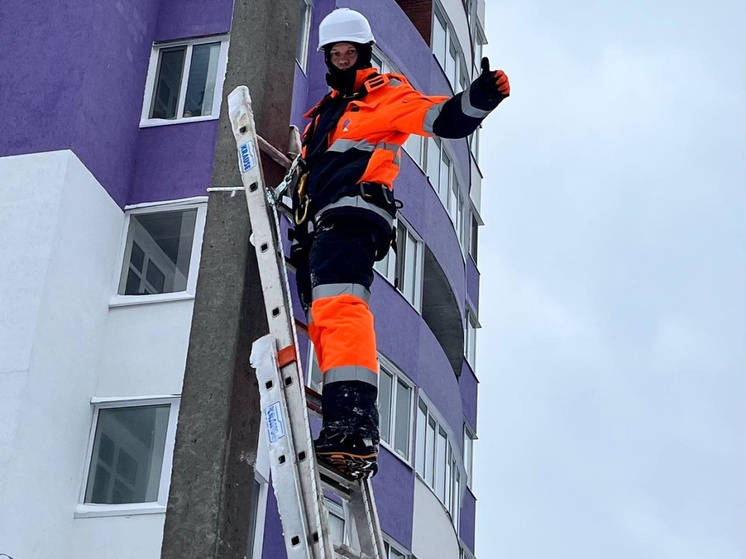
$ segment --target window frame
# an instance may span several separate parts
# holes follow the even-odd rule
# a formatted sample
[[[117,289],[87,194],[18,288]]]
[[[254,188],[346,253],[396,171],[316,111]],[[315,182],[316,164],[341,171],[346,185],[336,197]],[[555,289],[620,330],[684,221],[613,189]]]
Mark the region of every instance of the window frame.
[[[374,271],[382,277],[397,290],[402,297],[419,313],[421,313],[424,270],[424,250],[425,244],[422,238],[406,220],[398,213],[397,218],[394,225],[397,229],[398,236],[398,227],[402,226],[413,239],[418,248],[415,265],[415,292],[413,298],[416,301],[410,301],[405,295],[403,285],[404,281],[397,281],[398,278],[400,251],[395,252],[390,247],[386,259],[386,270],[382,271],[379,266],[380,260],[374,264]]]
[[[392,377],[392,388],[389,405],[390,414],[389,423],[389,431],[388,436],[391,442],[384,440],[383,433],[381,433],[379,444],[385,447],[394,455],[411,467],[414,467],[414,439],[415,427],[414,404],[416,396],[416,385],[391,361],[379,352],[378,356],[379,362],[379,375],[384,374],[383,370]],[[396,407],[398,395],[398,381],[410,389],[410,400],[408,410],[408,427],[406,456],[402,455],[400,451],[396,449],[396,417],[397,419]]]
[[[476,363],[477,342],[476,338],[477,331],[479,327],[479,322],[475,312],[473,311],[468,306],[465,313],[464,330],[464,356],[471,369],[475,371]]]
[[[438,62],[444,75],[454,94],[456,94],[463,90],[463,81],[461,75],[468,66],[464,52],[461,44],[446,11],[439,2],[435,2],[432,12],[431,33],[431,37],[436,37],[436,25],[445,31],[445,50],[442,54],[435,51],[435,40],[431,40],[430,50],[432,54]],[[452,48],[455,52],[455,58],[452,58],[453,70],[453,77],[450,73],[450,66],[448,61],[451,57],[451,52]],[[442,61],[439,54],[445,56]]]
[[[253,529],[253,544],[249,550],[247,545],[247,551],[251,553],[250,558],[258,558],[262,556],[263,549],[267,507],[267,499],[269,487],[269,482],[259,472],[255,472],[254,480],[257,485],[254,489],[258,488],[258,492],[255,496],[257,508],[254,515],[254,525],[250,527],[250,534]]]
[[[463,460],[463,450],[459,449],[456,437],[453,431],[421,388],[417,395],[417,413],[421,411],[420,403],[426,408],[425,415],[425,436],[429,435],[429,427],[431,422],[435,422],[435,434],[431,468],[432,478],[432,485],[428,479],[428,439],[426,438],[423,449],[425,458],[421,472],[419,468],[420,460],[415,456],[415,476],[420,479],[436,497],[450,517],[455,530],[458,534],[461,512],[464,482],[466,472]],[[445,456],[438,464],[438,439],[442,431],[445,435]],[[437,486],[439,481],[438,468],[444,468],[441,476],[444,483],[448,482],[449,487],[443,487],[444,491],[442,500]],[[422,435],[418,430],[414,446],[416,450],[420,448],[419,439]],[[450,466],[450,481],[448,477],[447,471]],[[460,485],[455,487],[457,479]]]
[[[224,79],[226,72],[229,41],[229,36],[224,34],[174,41],[153,43],[151,51],[145,85],[139,128],[145,128],[214,120],[219,120]],[[212,108],[212,114],[190,117],[182,117],[186,96],[186,87],[191,66],[191,56],[194,46],[220,42],[216,78]],[[172,119],[163,119],[153,118],[149,116],[155,93],[155,87],[161,50],[186,46],[185,56],[177,104],[176,118]]]
[[[195,297],[196,289],[207,210],[207,196],[179,200],[156,202],[125,206],[125,216],[113,284],[113,293],[109,302],[109,307],[113,307],[190,299]],[[119,294],[119,288],[127,254],[127,243],[132,216],[153,213],[188,210],[196,208],[197,212],[194,229],[186,289],[178,292],[160,293],[137,295],[129,295]]]
[[[464,254],[464,248],[466,244],[466,234],[464,230],[464,225],[466,213],[466,200],[461,185],[467,183],[463,177],[456,158],[441,138],[425,138],[423,145],[425,165],[423,169],[433,190],[441,202],[450,220],[462,251],[462,258]],[[428,174],[428,170],[435,172],[434,163],[430,162],[430,157],[438,153],[437,171],[438,175],[436,181]],[[451,207],[455,202],[455,218]],[[431,149],[430,142],[434,144],[437,149]],[[448,177],[443,177],[444,168]]]
[[[416,233],[414,229],[406,220],[399,216],[397,219],[397,243],[399,242],[398,237],[400,225],[405,230],[408,236],[404,241],[404,253],[405,258],[401,266],[402,273],[400,278],[398,272],[395,276],[397,283],[396,288],[407,302],[419,313],[421,313],[422,304],[424,269],[424,240]],[[411,302],[405,294],[404,279],[406,277],[407,263],[407,256],[406,243],[410,236],[417,250],[417,253],[414,258],[414,292],[412,295],[413,300]],[[402,251],[398,249],[395,260],[395,270],[399,272],[399,255]]]
[[[343,528],[342,530],[343,540],[340,542],[333,541],[332,543],[338,543],[349,546],[352,539],[351,528],[351,515],[344,501],[341,505],[328,497],[324,497],[324,503],[327,509],[328,514],[335,517],[343,521]]]
[[[408,551],[407,551],[405,547],[400,544],[388,535],[383,534],[384,551],[385,555],[384,559],[392,559],[391,552],[392,550],[399,554],[403,556],[404,559],[410,559],[414,556]]]
[[[464,464],[466,480],[466,488],[473,489],[473,471],[474,449],[474,444],[477,439],[476,435],[469,425],[465,421],[463,430],[462,449],[462,459]],[[468,453],[467,450],[467,440],[468,442]]]
[[[301,60],[298,60],[297,51],[295,60],[303,73],[306,74],[309,57],[309,53],[311,30],[312,17],[313,17],[314,4],[313,0],[302,0],[305,8],[301,24],[300,34],[298,38],[299,47],[301,42],[303,46],[301,54]]]
[[[74,514],[74,518],[85,518],[165,513],[168,499],[178,416],[180,405],[180,396],[168,395],[166,396],[147,396],[131,398],[105,398],[93,397],[90,402],[92,407],[91,425],[86,449],[84,470],[79,495]],[[159,481],[158,497],[156,501],[138,503],[116,504],[85,503],[86,491],[92,463],[94,442],[99,419],[99,411],[107,409],[118,409],[130,407],[158,406],[156,405],[170,405],[169,416],[164,445],[164,452]]]

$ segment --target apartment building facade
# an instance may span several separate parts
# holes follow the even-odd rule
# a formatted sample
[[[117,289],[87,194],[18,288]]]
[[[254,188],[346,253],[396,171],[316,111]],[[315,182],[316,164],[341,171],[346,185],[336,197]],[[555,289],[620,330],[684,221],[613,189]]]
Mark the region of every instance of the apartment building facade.
[[[0,552],[18,559],[49,557],[74,558],[159,557],[177,423],[216,138],[231,26],[232,0],[122,0],[112,3],[83,0],[54,7],[31,3],[5,7],[0,25],[9,56],[0,61],[0,90],[6,100],[5,134],[0,139],[0,236],[0,472]],[[397,250],[377,264],[371,300],[380,352],[379,401],[382,437],[381,468],[373,483],[389,557],[427,559],[473,558],[476,499],[471,489],[471,465],[477,430],[477,378],[474,370],[479,307],[478,235],[481,180],[478,133],[466,140],[411,138],[404,147],[396,194],[404,204],[398,220]],[[368,16],[377,39],[373,60],[381,72],[403,73],[416,88],[430,94],[450,95],[461,90],[477,75],[484,35],[484,0],[364,1],[298,0],[303,19],[296,54],[292,123],[304,127],[303,114],[326,93],[324,58],[316,52],[318,22],[335,7],[351,7]],[[247,557],[274,559],[285,555],[266,457],[260,445]],[[310,388],[322,389],[309,342],[303,338],[304,367]],[[332,524],[337,540],[345,539],[344,510],[331,502]]]

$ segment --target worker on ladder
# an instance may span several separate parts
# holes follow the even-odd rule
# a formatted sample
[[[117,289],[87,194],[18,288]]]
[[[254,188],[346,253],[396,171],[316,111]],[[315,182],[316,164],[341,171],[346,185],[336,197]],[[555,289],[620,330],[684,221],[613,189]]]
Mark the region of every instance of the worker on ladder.
[[[368,306],[375,262],[385,257],[392,242],[396,211],[400,206],[393,194],[393,183],[399,171],[401,147],[411,134],[461,139],[474,132],[488,114],[511,92],[507,76],[501,71],[492,71],[486,58],[482,60],[482,73],[466,90],[452,97],[424,95],[414,89],[403,75],[378,73],[371,65],[372,47],[375,42],[368,20],[359,12],[343,7],[330,13],[320,24],[318,50],[323,50],[328,72],[326,79],[332,91],[304,116],[311,120],[303,136],[304,171],[293,197],[295,224],[292,236],[291,260],[296,267],[298,292],[308,318],[308,329],[323,376],[322,410],[324,427],[315,443],[317,457],[349,477],[361,479],[376,473],[379,436],[377,403],[378,365],[373,317]]]

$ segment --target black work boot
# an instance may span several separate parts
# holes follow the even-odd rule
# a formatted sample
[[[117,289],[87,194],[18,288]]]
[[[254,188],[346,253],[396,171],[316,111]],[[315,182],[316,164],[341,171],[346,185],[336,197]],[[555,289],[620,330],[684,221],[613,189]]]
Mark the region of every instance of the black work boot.
[[[328,434],[323,428],[319,437],[314,443],[317,459],[331,467],[347,478],[359,480],[371,477],[377,473],[378,469],[377,461],[378,445],[371,439],[353,434]]]

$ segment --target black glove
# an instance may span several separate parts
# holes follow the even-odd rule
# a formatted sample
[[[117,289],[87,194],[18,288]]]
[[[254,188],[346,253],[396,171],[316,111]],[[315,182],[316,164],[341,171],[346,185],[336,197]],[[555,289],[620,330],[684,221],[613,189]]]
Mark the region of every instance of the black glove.
[[[481,63],[482,74],[472,83],[470,90],[470,95],[469,99],[472,106],[482,110],[490,111],[497,107],[499,103],[510,95],[510,86],[507,75],[501,70],[491,71],[489,67],[489,61],[487,57],[483,57]]]

